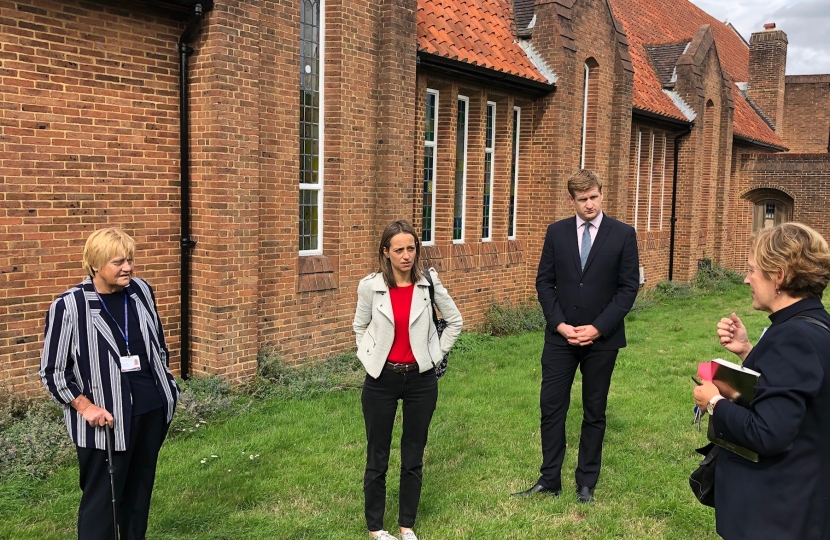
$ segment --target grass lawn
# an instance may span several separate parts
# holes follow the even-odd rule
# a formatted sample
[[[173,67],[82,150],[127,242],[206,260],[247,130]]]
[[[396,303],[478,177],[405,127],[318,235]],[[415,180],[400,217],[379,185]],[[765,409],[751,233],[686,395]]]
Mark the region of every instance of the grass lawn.
[[[568,419],[568,449],[563,470],[563,497],[511,500],[509,493],[527,488],[536,480],[541,459],[539,425],[540,356],[543,338],[539,332],[504,338],[465,335],[451,356],[448,374],[441,382],[438,408],[432,425],[425,463],[424,486],[416,530],[422,539],[656,539],[699,540],[716,539],[713,511],[696,503],[686,481],[699,460],[693,449],[705,443],[705,434],[692,429],[691,377],[698,362],[730,354],[719,346],[713,330],[718,319],[737,307],[754,343],[766,322],[765,314],[753,312],[746,286],[729,291],[655,306],[628,315],[628,347],[621,351],[611,387],[603,467],[594,505],[576,504],[573,475],[581,417],[579,374]],[[262,401],[240,415],[209,424],[190,435],[169,439],[162,451],[150,519],[149,539],[318,539],[367,538],[363,516],[362,480],[365,442],[359,392],[346,391],[300,401]],[[76,467],[67,467],[43,482],[0,481],[0,539],[73,539],[79,493]],[[398,422],[390,465],[386,529],[397,533]]]

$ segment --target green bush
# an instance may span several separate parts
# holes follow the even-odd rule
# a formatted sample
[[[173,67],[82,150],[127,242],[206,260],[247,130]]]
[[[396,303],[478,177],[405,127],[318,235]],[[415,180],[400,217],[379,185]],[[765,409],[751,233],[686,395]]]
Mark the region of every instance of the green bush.
[[[177,407],[170,428],[170,435],[186,433],[192,433],[212,419],[222,414],[233,410],[240,393],[236,391],[221,376],[197,376],[185,381],[177,378],[177,383],[181,390]]]
[[[280,397],[286,399],[305,399],[325,393],[336,391],[352,390],[361,388],[365,374],[363,367],[353,352],[347,352],[319,361],[310,361],[297,365],[291,365],[283,361],[279,355],[272,351],[261,351],[258,357],[257,379],[250,389],[251,394],[260,397]]]
[[[636,300],[632,311],[636,311],[674,300],[698,297],[714,292],[721,292],[731,290],[742,285],[743,281],[743,276],[714,263],[708,259],[702,259],[698,265],[698,271],[691,283],[687,283],[671,281],[661,281],[652,288],[641,291]]]
[[[534,299],[529,299],[522,303],[513,304],[509,302],[503,304],[493,303],[485,315],[485,319],[481,332],[495,336],[504,336],[545,329],[546,322],[539,303]]]
[[[692,285],[696,288],[707,292],[729,290],[737,286],[742,285],[744,276],[717,264],[713,264],[711,260],[707,259],[702,259],[699,263],[699,268],[693,281]]]
[[[0,478],[18,478],[41,479],[47,477],[60,467],[73,461],[75,454],[75,448],[70,439],[66,429],[61,408],[51,401],[39,400],[13,400],[0,407]]]

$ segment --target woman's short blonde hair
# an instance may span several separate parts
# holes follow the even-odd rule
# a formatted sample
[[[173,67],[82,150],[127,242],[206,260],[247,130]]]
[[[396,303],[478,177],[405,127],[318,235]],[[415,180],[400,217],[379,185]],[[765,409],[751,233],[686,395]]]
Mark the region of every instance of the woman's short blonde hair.
[[[795,298],[821,297],[830,279],[830,249],[824,238],[813,229],[801,223],[789,222],[756,232],[751,239],[750,250],[754,257],[757,266],[769,279],[774,279],[779,271],[783,271],[783,281],[778,288]]]
[[[120,229],[111,227],[97,230],[88,237],[84,249],[82,266],[89,276],[94,276],[95,272],[116,256],[132,260],[135,252],[135,242],[127,233]]]

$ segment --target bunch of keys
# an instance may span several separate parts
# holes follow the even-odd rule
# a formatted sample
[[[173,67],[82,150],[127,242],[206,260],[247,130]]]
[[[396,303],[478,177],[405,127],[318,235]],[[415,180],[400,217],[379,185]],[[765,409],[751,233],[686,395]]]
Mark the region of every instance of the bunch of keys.
[[[697,426],[697,432],[701,432],[701,420],[704,413],[706,412],[697,406],[694,406],[694,418],[692,424]]]
[[[697,426],[697,432],[701,432],[701,420],[706,411],[702,409],[696,405],[693,410],[694,414],[694,418],[692,424]],[[692,375],[692,379],[698,387],[703,383],[698,379]]]

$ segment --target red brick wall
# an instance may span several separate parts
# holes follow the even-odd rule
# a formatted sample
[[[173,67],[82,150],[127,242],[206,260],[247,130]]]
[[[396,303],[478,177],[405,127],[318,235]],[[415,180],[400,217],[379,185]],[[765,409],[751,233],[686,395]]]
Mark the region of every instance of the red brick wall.
[[[112,225],[121,226],[137,240],[136,272],[154,286],[176,369],[179,344],[179,257],[178,114],[176,41],[182,29],[181,21],[151,9],[114,7],[95,2],[26,0],[0,3],[0,176],[3,184],[0,205],[0,384],[16,393],[34,390],[39,384],[37,376],[45,313],[53,298],[84,278],[80,263],[85,239],[94,229]]]
[[[677,220],[676,225],[673,280],[687,281],[693,278],[697,270],[697,260],[706,257],[720,263],[724,251],[721,213],[726,211],[721,201],[729,199],[730,164],[733,108],[730,89],[724,79],[711,30],[701,27],[686,52],[679,58],[677,68],[678,80],[674,89],[696,113],[692,132],[681,140],[678,156]]]
[[[572,214],[572,209],[567,204],[566,180],[580,165],[585,63],[592,66],[592,78],[589,87],[589,110],[587,157],[586,165],[598,173],[604,182],[604,208],[609,215],[626,220],[623,211],[630,205],[632,195],[629,191],[626,162],[630,132],[632,79],[631,67],[621,59],[628,58],[627,49],[620,43],[612,13],[606,2],[576,3],[570,8],[564,8],[553,2],[537,2],[532,43],[559,76],[555,95],[542,104],[538,123],[542,141],[550,146],[548,151],[540,152],[540,173],[548,178],[553,200],[543,199],[536,200],[533,212],[550,222]]]
[[[800,75],[786,77],[786,88],[784,102],[784,109],[785,121],[783,131],[778,131],[791,153],[825,153],[830,152],[830,75]]]
[[[555,92],[540,98],[416,66],[415,13],[412,2],[326,1],[324,55],[324,214],[322,256],[298,257],[299,13],[297,3],[228,1],[217,4],[201,24],[191,59],[192,238],[196,240],[191,289],[192,373],[217,373],[240,382],[254,375],[258,350],[274,350],[292,363],[321,358],[353,347],[352,321],[358,280],[376,268],[378,234],[391,219],[407,218],[420,228],[425,93],[428,86],[439,91],[436,227],[435,245],[424,250],[427,264],[439,268],[470,329],[480,325],[492,302],[523,301],[534,294],[534,278],[547,224],[572,214],[564,181],[580,165],[584,64],[596,62],[596,79],[592,80],[587,164],[603,176],[606,213],[633,224],[635,208],[642,261],[650,286],[667,277],[674,138],[682,128],[631,117],[632,70],[620,33],[605,2],[562,4],[538,1],[533,44],[559,76]],[[80,259],[83,242],[92,230],[107,225],[121,225],[138,240],[137,272],[155,285],[176,372],[179,368],[179,185],[177,41],[184,25],[180,17],[149,8],[111,8],[101,1],[25,1],[0,3],[0,173],[4,185],[0,198],[0,384],[22,393],[35,393],[44,313],[54,297],[81,280]],[[714,49],[704,31],[695,38],[688,63],[679,67],[677,90],[698,113],[693,133],[682,141],[679,155],[678,216],[674,278],[689,280],[703,254],[742,270],[742,248],[751,227],[752,205],[738,196],[781,179],[804,187],[793,195],[797,215],[826,231],[821,187],[827,180],[826,160],[815,156],[737,159],[752,146],[732,146],[732,108]],[[465,242],[452,242],[457,95],[470,97]],[[497,102],[491,242],[481,241],[485,113],[487,100]],[[513,106],[521,107],[516,241],[507,239]],[[642,131],[644,142],[637,153],[636,136]]]
[[[414,204],[410,218],[420,232],[422,223],[422,211],[425,99],[427,87],[438,91],[438,112],[436,178],[436,232],[433,246],[425,247],[425,265],[435,267],[461,310],[468,328],[481,324],[488,308],[495,302],[521,302],[535,294],[534,281],[540,252],[529,252],[525,246],[527,239],[543,238],[547,223],[533,218],[529,210],[533,198],[546,188],[533,173],[535,161],[531,143],[536,139],[533,109],[527,96],[499,91],[470,81],[453,79],[437,72],[422,71],[418,77],[418,94],[416,106],[415,155],[412,177],[415,188]],[[457,102],[459,93],[469,98],[465,228],[463,244],[453,242],[453,215],[455,159],[457,130]],[[494,128],[493,185],[490,241],[482,241],[486,109],[488,100],[497,103]],[[511,155],[514,105],[521,107],[518,168],[516,240],[508,240],[508,223]]]
[[[671,233],[671,226],[674,142],[676,132],[642,122],[633,122],[631,134],[631,158],[632,162],[629,181],[635,202],[632,206],[637,208],[636,227],[641,266],[645,268],[646,286],[652,286],[661,281],[668,279],[669,253]],[[636,223],[629,212],[629,223]],[[639,154],[639,169],[636,163]],[[639,170],[639,181],[637,176]]]
[[[779,130],[786,125],[786,118],[784,114],[786,56],[787,54],[788,40],[786,34],[779,30],[767,30],[751,34],[750,44],[749,67],[749,79],[747,87],[747,96],[755,102],[764,112],[767,117]]]
[[[814,228],[827,239],[830,239],[830,215],[826,212],[830,202],[830,193],[827,188],[830,183],[830,156],[826,154],[757,154],[741,155],[740,172],[745,187],[741,192],[742,197],[748,198],[755,189],[779,190],[793,198],[792,220],[807,224]],[[747,200],[744,206],[752,206]]]

